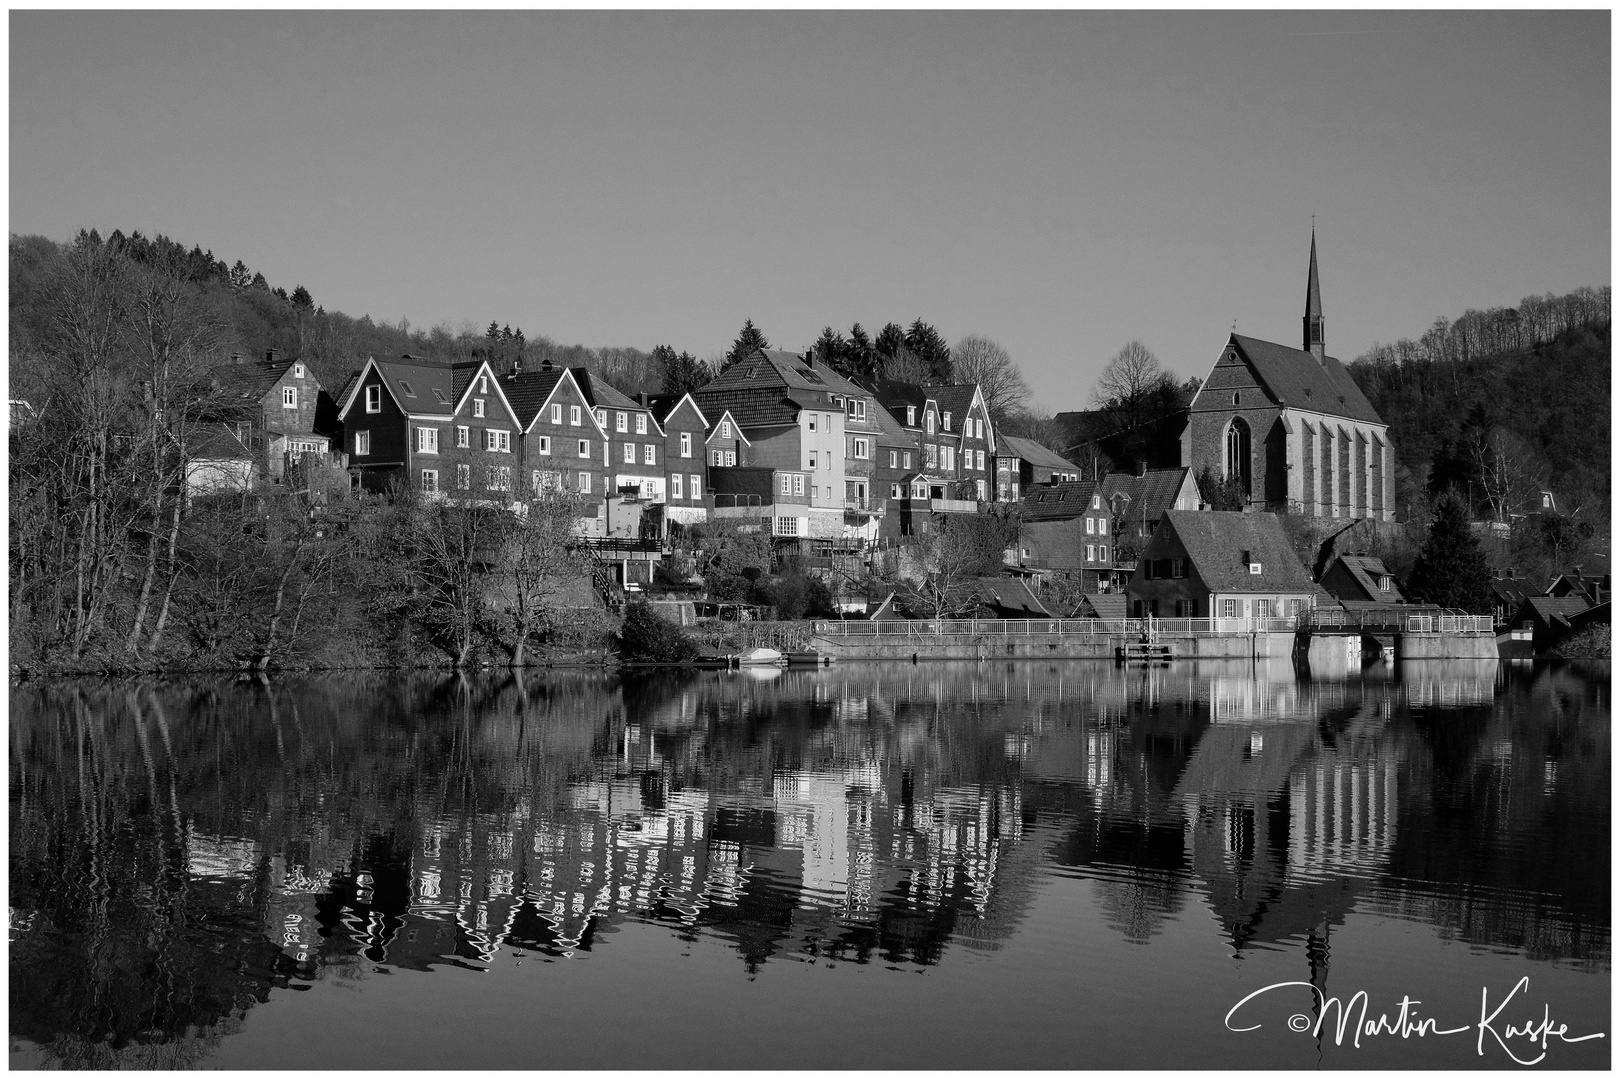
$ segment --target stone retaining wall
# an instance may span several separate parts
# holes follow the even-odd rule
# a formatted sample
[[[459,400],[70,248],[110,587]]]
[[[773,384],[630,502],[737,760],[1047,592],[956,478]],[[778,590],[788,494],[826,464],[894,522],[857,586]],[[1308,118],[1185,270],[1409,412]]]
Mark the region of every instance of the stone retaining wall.
[[[1397,660],[1440,659],[1500,659],[1500,654],[1494,634],[1448,634],[1397,634],[1395,638],[1395,655]]]
[[[814,635],[810,646],[821,653],[848,660],[1007,659],[1051,660],[1056,659],[1114,659],[1117,650],[1133,639],[1123,635],[1089,636],[1047,634],[1002,636],[943,635],[843,636]],[[1294,642],[1293,632],[1233,635],[1161,636],[1156,641],[1169,645],[1174,659],[1275,657],[1291,655]]]

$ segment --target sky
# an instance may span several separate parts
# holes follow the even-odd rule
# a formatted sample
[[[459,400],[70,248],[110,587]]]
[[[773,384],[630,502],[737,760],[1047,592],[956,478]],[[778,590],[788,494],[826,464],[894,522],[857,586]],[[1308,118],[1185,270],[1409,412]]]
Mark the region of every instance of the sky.
[[[1610,282],[1610,15],[1607,11],[1227,12],[11,12],[10,20],[10,231],[67,240],[80,228],[161,233],[264,273],[274,286],[304,285],[325,308],[414,326],[504,323],[559,342],[724,353],[747,317],[779,348],[806,349],[824,327],[929,321],[950,341],[980,333],[1007,347],[1046,413],[1084,407],[1098,372],[1128,340],[1141,340],[1178,376],[1204,375],[1231,331],[1298,346],[1314,214],[1329,352],[1346,359],[1466,311]]]

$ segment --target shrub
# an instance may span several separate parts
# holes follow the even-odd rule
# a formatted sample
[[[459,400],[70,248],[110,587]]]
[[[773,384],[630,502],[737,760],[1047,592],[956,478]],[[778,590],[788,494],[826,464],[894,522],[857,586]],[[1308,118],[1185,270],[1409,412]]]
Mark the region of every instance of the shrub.
[[[620,637],[621,659],[627,661],[656,662],[680,662],[696,659],[701,651],[696,641],[679,627],[662,618],[647,602],[638,600],[626,605]]]

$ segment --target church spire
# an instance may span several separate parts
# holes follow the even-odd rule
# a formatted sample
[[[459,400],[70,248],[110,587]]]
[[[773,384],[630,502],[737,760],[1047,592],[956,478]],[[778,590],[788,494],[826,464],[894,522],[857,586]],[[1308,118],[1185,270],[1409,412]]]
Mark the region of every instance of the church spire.
[[[1304,318],[1304,350],[1311,351],[1321,363],[1325,355],[1325,321],[1322,314],[1314,225],[1313,220],[1310,255],[1306,310]]]

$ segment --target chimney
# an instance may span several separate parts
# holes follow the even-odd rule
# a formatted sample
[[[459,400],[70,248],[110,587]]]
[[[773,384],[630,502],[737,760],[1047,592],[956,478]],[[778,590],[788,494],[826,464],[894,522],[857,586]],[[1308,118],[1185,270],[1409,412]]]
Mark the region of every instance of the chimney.
[[[510,374],[515,375],[520,374],[523,368],[521,356],[514,356],[511,363]]]
[[[547,372],[554,370],[553,364],[549,356],[542,359],[541,370]]]
[[[233,351],[230,355],[230,360],[232,364],[241,365],[247,362],[246,356],[238,351]]]
[[[1515,580],[1515,569],[1511,566],[1506,569],[1506,578],[1509,580]]]
[[[1144,477],[1147,470],[1147,460],[1138,458],[1136,462],[1136,475],[1139,477]]]
[[[280,351],[276,349],[268,349],[265,355],[265,359],[267,362],[274,363],[279,359]]]
[[[1253,562],[1251,549],[1244,549],[1242,553],[1242,563],[1246,566]]]

